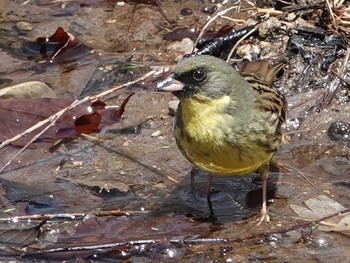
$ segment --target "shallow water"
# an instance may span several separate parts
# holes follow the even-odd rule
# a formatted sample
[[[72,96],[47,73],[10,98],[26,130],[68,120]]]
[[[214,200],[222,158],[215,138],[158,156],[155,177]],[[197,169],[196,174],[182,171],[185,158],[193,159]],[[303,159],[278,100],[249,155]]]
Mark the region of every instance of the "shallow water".
[[[19,229],[12,220],[1,226],[2,235],[0,256],[3,260],[16,259],[33,262],[37,259],[64,260],[80,259],[93,261],[124,260],[131,262],[219,262],[349,262],[349,230],[326,232],[308,222],[317,220],[299,215],[291,209],[292,205],[305,206],[305,200],[324,195],[346,208],[350,206],[349,189],[350,164],[348,147],[344,143],[330,140],[326,132],[331,122],[338,120],[348,121],[349,102],[340,103],[336,100],[319,112],[308,110],[323,98],[322,88],[301,93],[294,87],[298,80],[298,72],[306,62],[299,56],[292,58],[278,84],[287,95],[289,106],[288,120],[300,118],[302,124],[288,126],[284,143],[274,159],[275,164],[269,180],[269,213],[272,221],[256,226],[261,196],[261,185],[255,174],[237,178],[214,177],[212,187],[212,200],[217,219],[215,223],[206,221],[209,212],[206,201],[206,174],[197,170],[195,178],[195,189],[191,189],[190,176],[192,167],[177,149],[172,133],[173,117],[168,114],[168,102],[174,99],[172,95],[155,93],[151,84],[139,85],[123,89],[107,101],[108,105],[120,105],[130,92],[136,92],[126,107],[124,118],[99,137],[101,142],[82,137],[60,144],[49,153],[48,146],[25,150],[0,176],[0,217],[47,213],[52,214],[95,213],[99,211],[125,210],[141,212],[133,216],[111,217],[88,216],[74,221],[59,219],[46,223],[41,231]],[[58,96],[73,99],[96,93],[132,79],[148,71],[150,65],[171,65],[180,53],[165,49],[173,42],[163,40],[163,36],[176,25],[202,28],[209,15],[200,10],[206,7],[213,7],[213,3],[195,1],[162,1],[160,6],[155,3],[141,4],[107,1],[7,1],[0,2],[0,61],[0,88],[34,79],[47,83]],[[42,66],[40,53],[35,46],[23,44],[53,34],[61,26],[93,50],[63,63]],[[8,146],[1,150],[1,167],[19,150]],[[6,234],[13,227],[22,238],[11,244]],[[27,21],[33,28],[27,31],[17,28],[20,21]],[[190,8],[194,14],[187,16],[181,15],[182,8]],[[239,18],[248,14],[230,14]],[[16,249],[26,246],[26,252]],[[78,245],[81,249],[66,249]],[[284,54],[274,53],[274,58]],[[270,52],[282,52],[279,48]]]

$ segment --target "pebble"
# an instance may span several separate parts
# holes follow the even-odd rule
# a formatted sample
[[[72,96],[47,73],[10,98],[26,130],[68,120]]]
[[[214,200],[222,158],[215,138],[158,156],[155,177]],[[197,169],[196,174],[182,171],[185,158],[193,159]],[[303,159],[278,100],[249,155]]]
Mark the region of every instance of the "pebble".
[[[37,81],[31,81],[27,82],[8,87],[2,88],[0,91],[0,99],[19,98],[55,98],[56,96],[55,94],[50,87],[45,84],[45,83]]]
[[[314,247],[321,248],[328,248],[333,246],[334,244],[334,240],[332,236],[323,234],[324,233],[320,233],[315,235],[314,235],[312,240],[311,242]]]
[[[243,57],[250,53],[250,51],[252,47],[252,45],[250,44],[246,44],[239,46],[237,49],[237,54],[241,57]]]
[[[168,50],[172,50],[183,53],[184,54],[189,54],[192,52],[194,43],[193,42],[190,38],[185,38],[180,41],[176,41],[170,44],[167,48]]]
[[[267,49],[271,47],[271,44],[269,42],[265,41],[261,41],[260,44],[261,49]]]
[[[206,14],[213,14],[217,11],[218,7],[219,6],[215,5],[210,7],[205,7],[201,9],[202,12]]]
[[[160,130],[159,130],[156,131],[151,134],[151,137],[158,137],[163,134],[162,133]]]
[[[189,8],[183,8],[180,12],[181,15],[184,16],[189,16],[193,14],[192,10]]]
[[[33,29],[33,25],[31,23],[23,21],[20,21],[16,23],[16,28],[22,31],[31,31]]]
[[[350,143],[350,124],[342,121],[336,121],[331,124],[328,130],[328,135],[331,140],[337,141],[341,141]]]
[[[281,23],[277,18],[271,17],[267,20],[268,21],[263,22],[259,28],[259,36],[264,37],[266,37],[272,30],[276,28],[280,28],[281,27]]]
[[[173,100],[168,103],[169,115],[174,116],[175,116],[179,103],[179,100]]]
[[[294,13],[290,13],[288,14],[286,20],[287,18],[287,21],[291,22],[295,20],[297,17],[298,16]]]
[[[248,61],[253,61],[257,59],[261,52],[261,50],[259,46],[250,44],[246,44],[241,46],[237,49],[237,54],[241,57]]]

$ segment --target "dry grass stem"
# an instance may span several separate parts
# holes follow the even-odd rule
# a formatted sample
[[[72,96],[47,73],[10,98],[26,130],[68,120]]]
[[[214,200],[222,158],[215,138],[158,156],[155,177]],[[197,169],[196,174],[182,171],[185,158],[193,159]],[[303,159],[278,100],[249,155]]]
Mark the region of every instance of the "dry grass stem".
[[[254,32],[259,28],[259,25],[256,25],[256,26],[241,38],[239,39],[231,50],[228,56],[226,61],[229,62],[230,59],[234,52],[237,48],[240,43],[247,38]]]
[[[229,1],[224,1],[220,7],[218,9],[212,18],[210,18],[206,24],[204,26],[200,32],[194,44],[194,47],[196,47],[199,41],[203,36],[207,29],[215,20],[224,15],[228,12],[234,9],[238,9],[240,8],[236,5],[240,3],[240,1],[236,1],[233,6],[230,7],[221,11],[219,11],[222,6]]]

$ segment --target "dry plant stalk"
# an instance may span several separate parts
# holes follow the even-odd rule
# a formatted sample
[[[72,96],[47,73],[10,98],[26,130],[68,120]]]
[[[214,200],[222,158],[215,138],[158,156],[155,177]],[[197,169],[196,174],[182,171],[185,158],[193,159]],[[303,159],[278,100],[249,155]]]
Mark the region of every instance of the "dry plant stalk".
[[[76,212],[78,213],[64,213],[50,214],[46,214],[40,213],[42,214],[23,215],[8,217],[4,217],[0,218],[0,222],[15,222],[21,220],[55,220],[59,219],[68,220],[79,220],[87,216],[88,214],[86,213],[80,213]],[[136,215],[140,215],[149,213],[149,211],[134,211],[114,210],[108,210],[104,211],[101,211],[90,213],[89,214],[92,214],[97,217],[112,216],[121,216]]]
[[[251,30],[241,38],[239,39],[231,50],[227,57],[227,58],[226,62],[230,62],[229,61],[234,52],[237,48],[240,43],[247,38],[254,32],[258,29],[261,24],[257,25]]]
[[[334,0],[330,2],[330,0],[326,0],[325,2],[330,15],[330,17],[332,24],[335,29],[338,29],[340,25],[341,26],[345,26],[346,27],[350,26],[350,4],[346,5],[346,1],[344,0]],[[346,31],[349,33],[350,31],[349,29],[345,28],[342,29]],[[339,11],[340,15],[338,15],[333,11]]]
[[[220,6],[212,18],[209,19],[200,32],[193,46],[196,47],[199,41],[202,37],[206,31],[209,26],[217,19],[220,17],[224,16],[226,13],[233,9],[238,9],[237,3],[238,5],[240,2],[241,1],[236,1],[233,6],[232,6],[221,11],[219,11],[222,6],[223,6],[230,1],[229,0],[225,0]]]
[[[343,81],[346,80],[346,77],[348,73],[348,64],[350,56],[350,48],[347,48],[343,63],[342,64],[337,73],[332,73],[336,76],[330,76],[330,78],[333,78],[327,86],[326,92],[327,92],[323,102],[323,105],[329,106],[333,100]]]

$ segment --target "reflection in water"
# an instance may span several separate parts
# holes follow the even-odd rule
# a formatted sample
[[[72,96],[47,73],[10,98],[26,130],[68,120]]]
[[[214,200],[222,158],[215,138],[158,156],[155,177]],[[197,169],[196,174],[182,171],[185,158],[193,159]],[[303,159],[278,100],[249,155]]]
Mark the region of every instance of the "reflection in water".
[[[261,202],[261,186],[251,182],[259,175],[255,174],[239,177],[226,177],[216,176],[213,178],[211,190],[212,202],[215,214],[220,222],[235,221],[249,217],[257,213]],[[182,200],[187,206],[191,208],[191,213],[201,217],[207,217],[209,214],[209,210],[207,202],[206,183],[207,185],[207,175],[200,171],[195,177],[195,189],[192,189],[191,185],[189,184],[180,191],[180,196]],[[271,178],[277,177],[278,174],[272,172]],[[269,186],[270,190],[272,190],[273,186]]]

